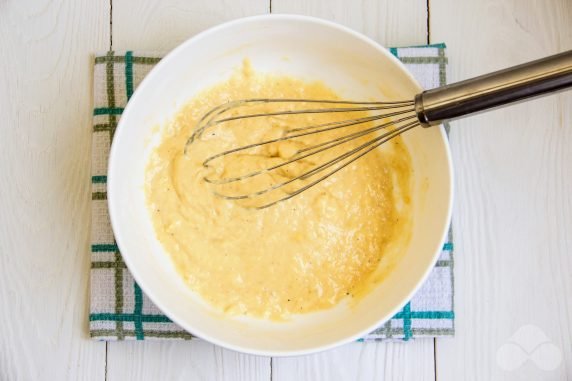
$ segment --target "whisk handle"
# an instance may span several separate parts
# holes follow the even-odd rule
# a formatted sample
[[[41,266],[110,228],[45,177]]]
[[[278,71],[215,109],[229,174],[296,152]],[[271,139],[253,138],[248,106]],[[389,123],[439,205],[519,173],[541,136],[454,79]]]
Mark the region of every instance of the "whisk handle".
[[[460,117],[477,112],[486,110],[533,97],[543,95],[564,89],[572,86],[572,50],[520,65],[420,93],[415,98],[415,109],[422,125],[426,127],[439,124],[443,121]]]

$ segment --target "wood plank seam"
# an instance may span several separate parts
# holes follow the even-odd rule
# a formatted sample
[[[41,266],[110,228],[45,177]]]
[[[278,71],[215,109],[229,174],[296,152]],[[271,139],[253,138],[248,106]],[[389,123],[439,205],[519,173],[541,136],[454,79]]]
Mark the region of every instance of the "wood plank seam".
[[[104,370],[104,381],[107,381],[108,377],[107,367],[108,351],[108,342],[105,342],[105,353]]]
[[[427,12],[427,21],[426,25],[427,33],[427,43],[428,45],[431,44],[430,31],[430,0],[427,0],[426,4]]]
[[[111,0],[109,0],[109,17],[110,21],[109,28],[110,41],[109,46],[110,46],[109,50],[112,50],[113,46],[113,1]]]
[[[433,361],[434,369],[434,380],[437,381],[438,377],[437,376],[437,358],[436,354],[437,346],[437,338],[433,338],[433,357],[434,363]]]
[[[427,18],[426,25],[427,38],[426,41],[429,46],[431,44],[430,25],[430,0],[426,0],[426,20]],[[434,376],[434,380],[437,381],[437,356],[436,358],[437,339],[433,337],[433,364]]]

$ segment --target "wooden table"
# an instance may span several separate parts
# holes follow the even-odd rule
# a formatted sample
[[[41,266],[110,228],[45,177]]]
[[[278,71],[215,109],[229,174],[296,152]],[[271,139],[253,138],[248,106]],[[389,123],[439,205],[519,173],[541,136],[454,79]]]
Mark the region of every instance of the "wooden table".
[[[446,380],[564,379],[572,375],[572,91],[453,123],[451,142],[455,167],[456,322],[457,336],[453,339],[423,340],[406,343],[356,343],[316,355],[275,359],[238,354],[203,342],[94,342],[87,338],[90,202],[90,133],[92,102],[92,55],[110,48],[167,51],[203,29],[233,18],[266,13],[301,13],[334,20],[358,30],[387,46],[447,42],[450,61],[449,79],[456,80],[572,48],[572,1],[566,0],[210,0],[75,0],[32,1],[0,0],[0,118],[0,349],[0,380],[169,380],[173,379],[274,380],[371,380],[375,379]],[[529,361],[509,372],[497,352],[519,328],[529,325],[528,336],[517,340],[525,349],[535,332],[553,344],[562,357],[553,371]]]

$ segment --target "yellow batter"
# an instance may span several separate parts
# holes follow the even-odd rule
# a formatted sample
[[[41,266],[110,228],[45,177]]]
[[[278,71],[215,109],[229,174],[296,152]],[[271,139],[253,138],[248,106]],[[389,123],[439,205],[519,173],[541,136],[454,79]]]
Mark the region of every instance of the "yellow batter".
[[[410,157],[399,137],[384,147],[363,157],[324,182],[289,200],[261,210],[244,207],[245,203],[226,200],[216,196],[212,190],[227,193],[250,191],[293,175],[284,171],[262,176],[254,181],[226,186],[213,186],[204,182],[203,177],[217,178],[248,168],[260,168],[289,157],[300,148],[316,142],[318,137],[309,136],[298,142],[271,146],[214,163],[208,168],[203,167],[202,162],[213,154],[250,142],[279,136],[293,123],[298,126],[362,117],[368,114],[316,114],[300,116],[295,119],[275,118],[271,120],[251,119],[240,121],[214,129],[192,144],[185,155],[183,149],[199,118],[213,107],[234,99],[269,97],[286,98],[338,99],[337,95],[321,82],[310,83],[288,77],[256,74],[247,63],[232,78],[204,91],[183,108],[173,121],[164,130],[162,141],[152,156],[147,171],[146,196],[157,236],[190,287],[215,307],[229,314],[281,320],[295,314],[320,310],[334,306],[343,299],[355,297],[380,279],[380,271],[394,262],[395,245],[409,235],[409,219]],[[290,169],[295,173],[313,165],[310,160]],[[327,155],[337,155],[348,150],[348,145],[331,150]],[[266,112],[276,110],[273,105],[264,105],[257,109]],[[285,194],[281,190],[265,197],[278,197]],[[361,141],[350,143],[356,147]]]

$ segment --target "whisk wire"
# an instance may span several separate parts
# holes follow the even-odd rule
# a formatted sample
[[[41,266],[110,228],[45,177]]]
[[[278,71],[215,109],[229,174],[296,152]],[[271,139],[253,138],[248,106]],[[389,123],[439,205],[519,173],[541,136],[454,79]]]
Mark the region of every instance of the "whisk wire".
[[[390,102],[365,102],[347,101],[325,100],[276,99],[258,98],[234,101],[220,105],[212,109],[200,119],[194,132],[188,140],[185,146],[185,153],[188,146],[197,138],[201,136],[206,129],[225,122],[249,118],[263,117],[285,115],[292,115],[316,113],[372,111],[398,108],[405,107],[410,107],[415,103],[412,101]],[[366,105],[366,107],[309,109],[299,110],[286,110],[270,113],[261,113],[236,116],[213,120],[217,116],[225,113],[232,109],[248,105],[264,104],[265,103],[285,103],[289,104],[296,103],[313,103],[332,104],[355,105]]]
[[[414,109],[414,101],[386,102],[366,102],[327,100],[287,99],[273,99],[257,98],[229,102],[213,108],[200,119],[193,133],[186,142],[185,153],[187,153],[188,147],[208,129],[216,126],[235,121],[257,118],[311,114],[367,112],[376,114],[367,116],[315,124],[307,126],[286,129],[283,136],[254,143],[227,150],[208,157],[202,162],[205,167],[212,166],[214,160],[266,145],[297,139],[312,135],[326,133],[385,119],[389,121],[346,134],[342,136],[335,136],[326,141],[321,142],[297,150],[282,162],[262,169],[247,171],[243,174],[219,178],[204,177],[205,181],[213,185],[221,185],[239,182],[280,169],[297,162],[301,162],[310,157],[384,129],[390,129],[374,137],[364,143],[322,163],[310,162],[311,168],[296,176],[252,192],[235,194],[227,194],[215,189],[214,193],[219,197],[230,200],[243,200],[257,198],[281,188],[285,195],[253,207],[257,209],[263,209],[289,199],[320,183],[382,144],[419,125],[419,121]],[[268,112],[253,112],[237,115],[226,116],[238,109],[267,103],[285,104],[292,108],[292,103],[332,105],[334,107],[286,109]],[[290,192],[290,187],[284,188],[292,183],[311,180]],[[315,175],[319,177],[311,182]]]
[[[411,110],[405,110],[403,111],[398,111],[393,113],[378,115],[374,117],[369,117],[372,119],[364,120],[351,120],[346,123],[338,125],[331,125],[328,123],[324,125],[331,126],[329,127],[314,131],[301,133],[299,134],[272,139],[261,142],[250,144],[229,150],[223,152],[209,157],[203,162],[204,167],[209,165],[207,164],[218,158],[241,151],[261,146],[302,137],[315,134],[331,131],[375,120],[384,119],[412,112]]]
[[[260,170],[243,175],[229,178],[219,179],[211,179],[205,176],[204,180],[209,183],[221,185],[243,180],[266,173],[270,172],[290,164],[307,158],[360,137],[365,136],[371,133],[385,128],[398,123],[416,118],[417,117],[414,115],[402,118],[394,122],[392,121],[361,131],[357,132],[329,141],[299,150],[292,158],[282,163]],[[309,151],[311,152],[301,156],[299,154]],[[245,149],[252,147],[240,147]],[[228,151],[226,152],[229,154],[232,152]]]
[[[257,209],[262,209],[273,205],[279,202],[284,201],[319,183],[353,162],[367,153],[404,132],[418,125],[418,121],[414,121],[409,123],[381,135],[331,160],[324,163],[313,169],[293,178],[271,186],[262,190],[246,194],[231,196],[216,192],[217,196],[231,200],[237,200],[254,198],[283,187],[296,181],[302,180],[306,180],[354,155],[365,149],[368,149],[317,180],[295,191],[280,199],[264,205],[257,207]]]

